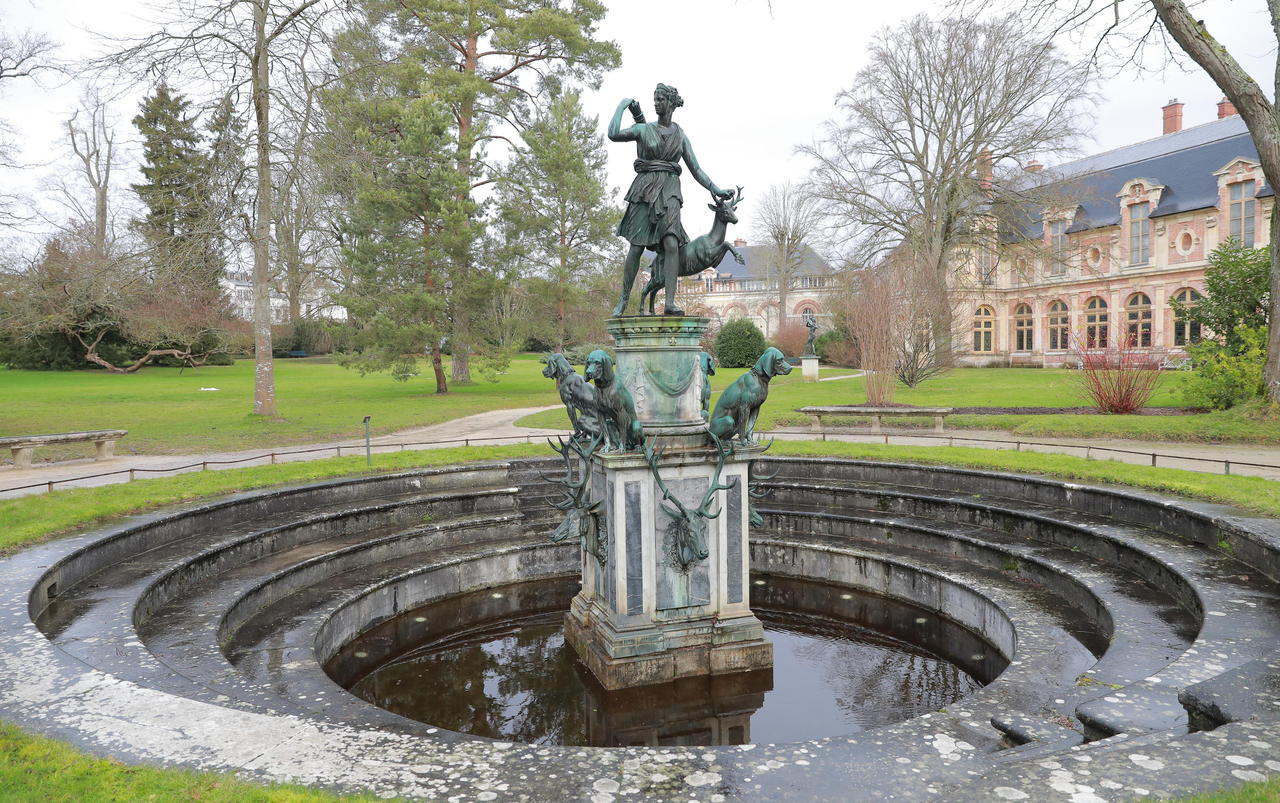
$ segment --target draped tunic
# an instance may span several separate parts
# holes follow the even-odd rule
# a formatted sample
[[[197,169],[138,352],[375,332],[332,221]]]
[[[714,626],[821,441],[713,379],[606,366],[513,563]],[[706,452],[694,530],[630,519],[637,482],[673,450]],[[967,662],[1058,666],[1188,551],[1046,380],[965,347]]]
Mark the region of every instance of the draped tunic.
[[[616,232],[631,243],[656,249],[667,234],[675,235],[679,247],[690,241],[680,219],[682,199],[680,182],[681,168],[679,162],[684,154],[685,137],[681,128],[675,123],[665,127],[655,123],[638,123],[630,129],[636,134],[637,152],[634,168],[637,174],[624,198],[628,205]]]

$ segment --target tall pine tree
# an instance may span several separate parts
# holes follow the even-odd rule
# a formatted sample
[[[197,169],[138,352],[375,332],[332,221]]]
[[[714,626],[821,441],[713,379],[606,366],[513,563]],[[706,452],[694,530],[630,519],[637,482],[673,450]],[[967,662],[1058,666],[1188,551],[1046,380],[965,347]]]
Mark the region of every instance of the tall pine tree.
[[[507,165],[498,184],[499,222],[503,238],[513,252],[531,293],[548,313],[530,322],[530,335],[560,351],[567,345],[594,337],[598,321],[609,315],[608,294],[598,292],[609,267],[621,261],[620,242],[613,232],[618,213],[608,203],[606,157],[596,118],[585,116],[576,92],[555,97],[542,115],[522,133],[524,146]]]
[[[224,265],[219,248],[220,233],[211,213],[210,159],[203,150],[195,113],[190,112],[190,103],[162,81],[142,103],[140,113],[132,120],[143,138],[143,161],[140,169],[145,181],[132,186],[147,209],[146,215],[135,223],[147,243],[154,276],[194,289],[217,294]]]

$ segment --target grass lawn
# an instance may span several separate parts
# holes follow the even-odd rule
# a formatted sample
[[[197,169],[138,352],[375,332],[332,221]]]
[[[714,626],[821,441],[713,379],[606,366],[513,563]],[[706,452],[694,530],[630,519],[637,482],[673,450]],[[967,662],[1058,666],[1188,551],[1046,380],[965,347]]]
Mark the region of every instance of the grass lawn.
[[[519,355],[497,384],[479,379],[467,386],[454,386],[446,396],[434,395],[434,381],[423,376],[399,383],[386,374],[361,375],[322,358],[280,359],[275,361],[279,420],[251,416],[253,361],[240,359],[235,365],[187,369],[148,367],[134,375],[114,375],[99,371],[49,372],[0,369],[0,436],[115,428],[129,429],[129,435],[117,443],[117,454],[192,453],[361,438],[363,416],[372,414],[373,433],[382,434],[496,409],[553,404],[559,402],[554,383],[543,377],[537,355]],[[91,449],[86,445],[75,448],[74,454],[88,455]],[[42,448],[36,456],[42,459],[58,452]]]
[[[947,428],[1002,430],[1025,437],[1108,438],[1166,441],[1280,444],[1280,420],[1255,420],[1240,409],[1191,415],[1162,416],[1066,415],[951,415],[946,420]],[[1059,369],[957,368],[914,389],[898,386],[894,402],[922,406],[1041,406],[1048,407],[1089,406],[1078,390],[1078,372]],[[809,419],[795,410],[808,405],[857,404],[866,400],[863,378],[804,384],[798,370],[772,380],[769,399],[762,411],[756,428],[766,430],[784,426],[808,426]],[[1182,406],[1179,388],[1188,375],[1181,372],[1166,372],[1149,406]],[[565,416],[559,411],[550,411],[521,418],[517,423],[533,427],[566,427]],[[713,393],[718,393],[742,373],[744,369],[721,369],[713,379]],[[925,429],[932,426],[932,419],[905,418],[886,420],[890,427]],[[867,419],[827,419],[833,425],[864,425]],[[850,373],[846,370],[830,369],[833,377]]]
[[[340,800],[373,800],[366,797],[339,798],[324,792],[289,786],[258,786],[227,775],[125,765],[113,760],[93,757],[64,744],[0,722],[0,800],[85,801],[153,800],[270,801],[281,803]],[[111,518],[193,499],[285,483],[367,473],[363,457],[342,457],[299,463],[208,472],[94,488],[70,489],[45,495],[0,501],[0,519],[8,524],[0,534],[0,549],[6,552]],[[1221,476],[1057,455],[999,452],[977,449],[788,441],[775,443],[773,454],[821,455],[960,465],[1037,473],[1080,480],[1123,484],[1236,504],[1263,514],[1280,517],[1280,483],[1253,477]],[[375,471],[391,471],[410,467],[550,454],[544,444],[428,450],[375,455]],[[1280,799],[1280,779],[1194,799],[1201,802],[1236,803]]]

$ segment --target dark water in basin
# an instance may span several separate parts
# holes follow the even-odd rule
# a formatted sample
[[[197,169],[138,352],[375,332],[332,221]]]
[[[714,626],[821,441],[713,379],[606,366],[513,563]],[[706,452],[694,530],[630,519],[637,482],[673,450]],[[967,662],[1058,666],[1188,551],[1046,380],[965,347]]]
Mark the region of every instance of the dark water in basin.
[[[576,578],[520,584],[467,595],[404,613],[346,646],[326,667],[336,680],[362,699],[408,718],[473,735],[520,742],[573,745],[698,745],[793,741],[853,733],[942,708],[989,681],[1004,668],[1004,660],[967,630],[913,606],[835,586],[762,576],[752,588],[752,604],[774,646],[774,669],[616,692],[602,689],[563,639],[562,616],[578,586]]]

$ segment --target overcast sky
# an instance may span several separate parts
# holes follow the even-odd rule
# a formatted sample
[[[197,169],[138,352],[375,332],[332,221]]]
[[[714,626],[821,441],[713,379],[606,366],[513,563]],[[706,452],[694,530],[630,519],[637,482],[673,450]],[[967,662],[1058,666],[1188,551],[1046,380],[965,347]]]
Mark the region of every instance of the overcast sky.
[[[620,44],[624,65],[607,76],[600,91],[586,95],[587,108],[599,115],[601,135],[619,98],[638,98],[652,120],[652,88],[659,81],[677,86],[686,103],[675,116],[694,144],[702,166],[720,186],[743,185],[745,198],[736,235],[751,238],[751,201],[773,183],[803,178],[808,166],[793,148],[811,141],[823,121],[832,116],[835,93],[849,86],[865,59],[866,45],[876,31],[922,12],[939,14],[944,6],[935,0],[853,3],[836,0],[645,0],[612,0],[601,34]],[[1183,71],[1172,65],[1160,72],[1130,73],[1105,81],[1089,153],[1155,137],[1161,134],[1161,107],[1173,96],[1185,102],[1184,123],[1187,127],[1216,119],[1216,104],[1222,93],[1198,70]],[[62,43],[63,57],[89,55],[102,49],[96,35],[128,35],[145,31],[146,6],[136,0],[0,0],[0,22],[6,30],[35,29]],[[0,114],[19,130],[25,161],[52,163],[62,154],[62,126],[80,91],[74,84],[36,86],[28,82],[0,96]],[[1262,0],[1209,0],[1196,13],[1266,87],[1275,64],[1275,44]],[[611,180],[620,195],[631,179],[634,144],[609,143]],[[707,196],[685,173],[686,225],[695,236],[711,218],[701,202]],[[117,121],[133,136],[129,120],[136,112],[136,97],[116,108]],[[30,186],[55,167],[34,167],[17,180]]]

